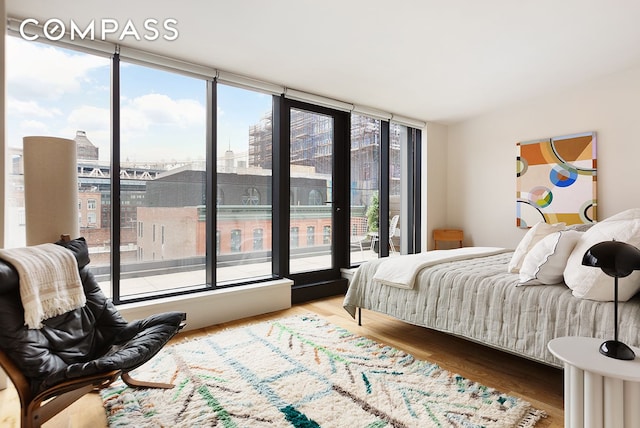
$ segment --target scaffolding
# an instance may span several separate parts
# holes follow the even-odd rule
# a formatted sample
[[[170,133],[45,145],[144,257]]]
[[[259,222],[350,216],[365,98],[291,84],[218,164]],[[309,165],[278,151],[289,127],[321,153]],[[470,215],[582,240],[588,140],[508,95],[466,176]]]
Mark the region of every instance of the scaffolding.
[[[350,164],[351,168],[351,205],[368,205],[374,192],[379,189],[381,130],[380,120],[352,113],[351,118]],[[331,117],[292,108],[290,126],[290,162],[292,166],[313,168],[319,174],[332,174],[333,138],[333,129]],[[268,111],[260,118],[259,122],[249,128],[249,164],[255,167],[272,169],[272,112]],[[390,196],[399,196],[401,187],[401,165],[402,139],[406,132],[406,127],[391,123],[390,127],[389,148],[390,165],[388,173],[390,181]]]

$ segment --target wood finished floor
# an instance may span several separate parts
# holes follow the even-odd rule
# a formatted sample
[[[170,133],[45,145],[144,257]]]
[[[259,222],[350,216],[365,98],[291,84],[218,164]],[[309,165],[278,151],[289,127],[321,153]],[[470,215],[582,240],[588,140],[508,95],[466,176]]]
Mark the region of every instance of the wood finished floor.
[[[313,312],[333,323],[348,329],[352,332],[409,352],[418,358],[439,364],[443,368],[504,392],[527,400],[535,407],[545,411],[549,416],[536,424],[538,428],[563,426],[563,371],[447,335],[404,323],[388,316],[369,311],[363,311],[363,326],[358,326],[342,307],[342,297],[338,296],[297,305],[290,309],[183,333],[180,337],[205,335],[221,329],[283,316]],[[106,419],[99,395],[93,392],[85,396],[42,426],[46,428],[98,428],[107,427]],[[19,403],[14,388],[10,387],[0,393],[0,428],[19,427]]]

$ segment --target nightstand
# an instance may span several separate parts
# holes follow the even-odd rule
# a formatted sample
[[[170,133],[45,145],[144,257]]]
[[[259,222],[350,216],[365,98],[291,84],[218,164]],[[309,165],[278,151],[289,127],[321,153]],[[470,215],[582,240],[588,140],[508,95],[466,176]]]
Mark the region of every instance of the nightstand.
[[[438,248],[438,242],[457,242],[459,247],[462,247],[463,237],[463,231],[459,229],[434,229],[433,232],[434,245],[434,249],[437,250]]]
[[[548,342],[548,350],[564,363],[564,406],[565,428],[615,427],[640,427],[640,357],[640,348],[631,347],[636,354],[635,360],[617,360],[600,354],[599,347],[604,339],[580,337],[559,337]]]

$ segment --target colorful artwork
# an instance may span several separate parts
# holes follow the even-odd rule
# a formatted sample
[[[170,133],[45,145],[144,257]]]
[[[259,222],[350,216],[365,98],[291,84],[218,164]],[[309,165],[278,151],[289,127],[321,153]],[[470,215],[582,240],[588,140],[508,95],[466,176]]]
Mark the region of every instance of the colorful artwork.
[[[596,221],[596,132],[591,132],[517,143],[517,206],[516,225],[521,228],[528,228],[541,221],[551,224],[565,221],[566,225],[591,223]]]

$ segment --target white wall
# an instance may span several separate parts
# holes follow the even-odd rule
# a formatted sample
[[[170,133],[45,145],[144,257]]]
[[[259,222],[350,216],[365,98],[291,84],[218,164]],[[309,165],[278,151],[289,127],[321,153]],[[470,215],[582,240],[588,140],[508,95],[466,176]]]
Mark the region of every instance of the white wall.
[[[597,214],[599,221],[625,209],[640,206],[640,108],[640,65],[633,68],[566,90],[519,103],[448,127],[446,155],[447,170],[446,189],[446,208],[434,214],[440,224],[431,224],[435,226],[454,226],[464,228],[466,245],[515,247],[526,231],[515,226],[516,199],[516,142],[590,131],[597,132],[597,164],[598,168],[597,189]],[[441,195],[436,191],[434,195],[429,195],[428,208],[439,203]],[[430,181],[443,172],[436,166],[436,172],[429,171]]]
[[[436,228],[451,228],[457,226],[448,221],[446,209],[447,203],[447,145],[448,131],[447,126],[429,122],[423,132],[423,139],[422,144],[423,148],[422,171],[423,182],[421,198],[424,202],[422,212],[422,250],[433,249],[432,230]]]

